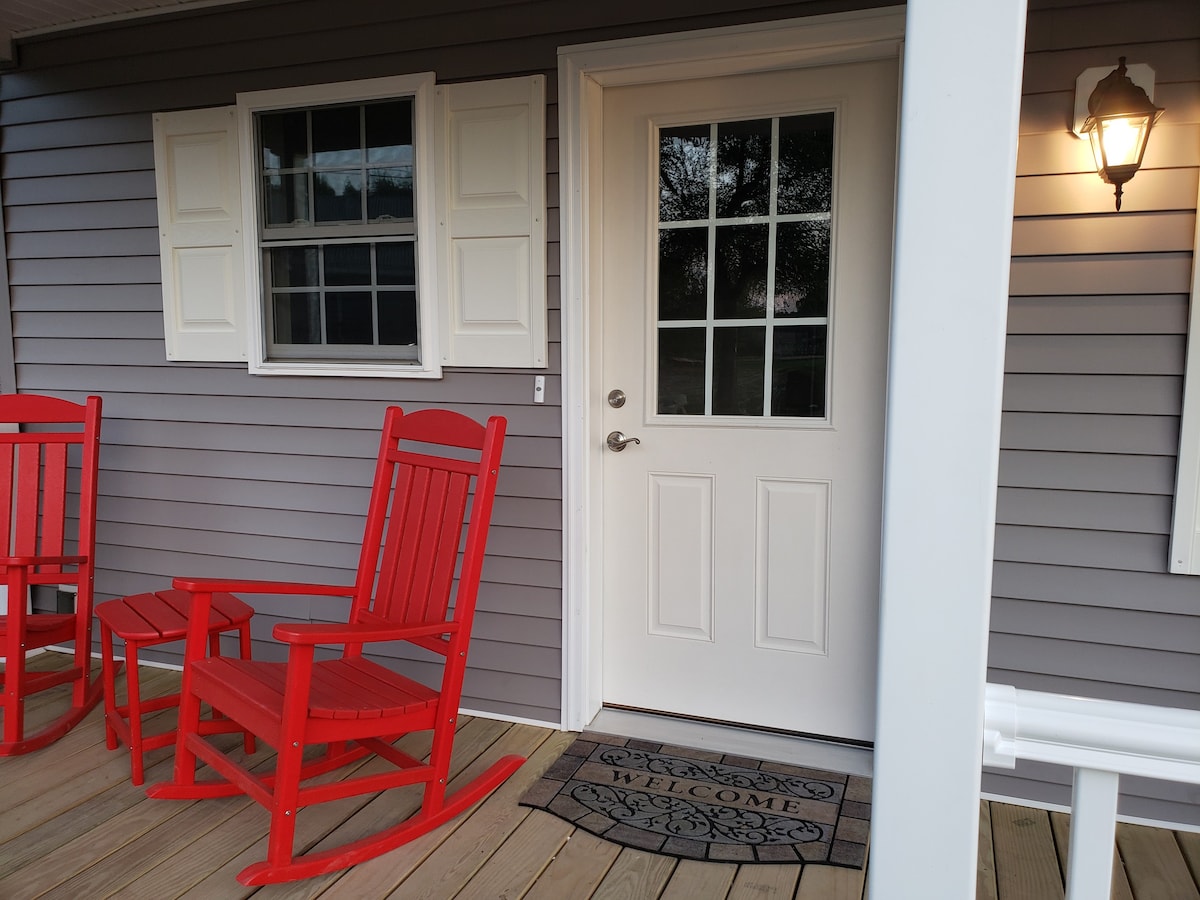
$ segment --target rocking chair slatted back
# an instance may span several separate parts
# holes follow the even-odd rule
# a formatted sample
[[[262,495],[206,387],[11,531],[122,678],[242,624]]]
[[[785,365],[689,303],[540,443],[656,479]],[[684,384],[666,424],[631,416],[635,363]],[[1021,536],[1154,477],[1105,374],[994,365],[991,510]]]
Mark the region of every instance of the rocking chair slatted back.
[[[375,486],[391,485],[390,508],[382,501],[368,512],[367,540],[359,571],[358,593],[350,621],[361,624],[423,624],[447,620],[461,545],[464,569],[479,571],[483,544],[471,533],[480,529],[467,522],[473,476],[494,482],[499,459],[490,459],[485,427],[473,423],[476,434],[464,427],[461,418],[437,409],[404,415],[389,413],[385,422]],[[419,435],[422,443],[431,441],[433,433],[444,444],[478,452],[474,460],[434,456],[403,446],[411,435]],[[413,638],[413,642],[444,656],[449,654],[455,635]],[[467,605],[458,596],[454,607],[469,617],[473,612],[474,596]],[[472,514],[472,522],[488,522],[491,489],[476,494],[489,496],[483,519]],[[388,491],[377,489],[373,500],[387,500]],[[460,628],[471,626],[456,616]],[[463,545],[464,523],[468,537]]]

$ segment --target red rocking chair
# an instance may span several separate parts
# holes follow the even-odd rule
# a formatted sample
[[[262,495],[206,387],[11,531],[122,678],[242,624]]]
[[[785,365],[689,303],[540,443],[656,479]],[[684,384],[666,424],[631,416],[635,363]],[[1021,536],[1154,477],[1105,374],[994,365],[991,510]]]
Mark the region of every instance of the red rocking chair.
[[[247,794],[271,812],[267,859],[243,869],[237,880],[246,885],[293,881],[344,868],[391,850],[453,818],[490,793],[525,761],[519,756],[506,756],[469,784],[447,797],[446,786],[477,593],[506,423],[495,416],[485,426],[443,409],[406,414],[394,407],[387,410],[357,576],[353,586],[178,578],[173,587],[193,593],[173,781],[150,787],[151,797],[185,799]],[[344,596],[351,598],[348,624],[276,624],[272,636],[288,646],[287,662],[275,663],[205,656],[211,594],[219,592]],[[424,786],[420,811],[370,837],[329,850],[295,856],[296,812],[307,805],[419,783]],[[439,687],[426,687],[364,657],[364,645],[406,641],[445,657]],[[261,778],[222,753],[205,736],[244,728],[277,749],[275,773]],[[309,786],[303,782],[361,757],[372,752],[396,767],[388,772]],[[432,729],[432,750],[427,764],[391,746],[403,734]],[[453,586],[472,482],[474,491],[456,591]],[[337,659],[313,660],[317,644],[342,646]],[[213,768],[220,780],[197,780],[197,758]],[[309,745],[327,745],[321,756],[306,764],[302,757]],[[200,703],[208,703],[227,718],[200,719]]]
[[[3,735],[0,745],[0,756],[16,755],[39,749],[62,737],[96,705],[102,696],[102,679],[91,674],[91,641],[95,513],[102,399],[92,396],[83,404],[32,394],[0,396],[0,423],[17,426],[17,430],[0,432],[0,571],[7,586],[7,614],[0,616],[0,654],[5,662],[0,681],[2,687]],[[31,734],[26,735],[25,702],[29,696],[63,684],[72,684],[69,708]],[[31,585],[76,586],[75,610],[63,613],[31,613],[25,609]],[[71,667],[55,671],[29,671],[26,664],[26,651],[74,642],[74,657]],[[80,477],[77,494],[69,472],[78,463]],[[77,518],[77,538],[70,539],[70,518]],[[81,447],[78,461],[72,458],[72,447]]]

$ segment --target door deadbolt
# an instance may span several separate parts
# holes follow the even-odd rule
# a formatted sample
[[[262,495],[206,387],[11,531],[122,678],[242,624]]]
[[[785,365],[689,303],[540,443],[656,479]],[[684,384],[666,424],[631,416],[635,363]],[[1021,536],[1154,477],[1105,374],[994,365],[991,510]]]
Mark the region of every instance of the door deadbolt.
[[[626,395],[621,389],[612,389],[607,396],[607,401],[612,408],[619,408],[623,407],[626,401]]]

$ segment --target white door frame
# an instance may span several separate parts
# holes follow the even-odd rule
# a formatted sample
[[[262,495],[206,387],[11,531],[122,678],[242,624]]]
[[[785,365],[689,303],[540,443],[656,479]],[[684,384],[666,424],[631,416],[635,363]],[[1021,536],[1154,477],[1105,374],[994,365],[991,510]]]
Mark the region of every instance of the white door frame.
[[[559,65],[563,366],[564,503],[563,728],[583,729],[602,708],[602,626],[601,581],[603,568],[600,401],[599,388],[590,377],[600,358],[600,272],[590,261],[599,259],[602,186],[600,180],[601,98],[606,87],[891,58],[899,59],[905,24],[904,8],[890,8],[560,48]]]

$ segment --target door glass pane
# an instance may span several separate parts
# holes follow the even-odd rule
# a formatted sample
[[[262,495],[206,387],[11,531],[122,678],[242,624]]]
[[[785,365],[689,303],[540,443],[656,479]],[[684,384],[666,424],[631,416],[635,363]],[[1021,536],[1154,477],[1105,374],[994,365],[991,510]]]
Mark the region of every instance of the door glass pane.
[[[714,329],[713,360],[713,385],[712,414],[717,415],[762,416],[766,328],[756,327],[722,327]]]
[[[717,169],[716,174],[717,216],[722,218],[766,215],[769,211],[772,120],[765,119],[746,122],[720,123],[717,128],[718,138]]]
[[[778,212],[784,214],[829,211],[832,207],[834,113],[828,112],[779,119]]]
[[[710,125],[700,125],[660,130],[659,143],[659,218],[662,222],[699,220],[708,218],[710,173]]]
[[[828,312],[830,234],[829,221],[781,222],[777,227],[774,296],[774,312],[776,317],[824,317]]]
[[[831,310],[831,239],[833,227],[835,113],[820,112],[747,121],[701,123],[659,131],[658,286],[658,415],[826,418],[827,343]]]
[[[779,327],[774,329],[773,339],[771,416],[825,417],[825,397],[827,325]]]
[[[703,415],[705,411],[705,343],[706,337],[704,328],[659,328],[658,339],[659,376],[658,383],[658,413],[665,415]]]
[[[676,228],[661,230],[659,237],[659,315],[660,321],[702,319],[706,317],[708,236],[708,228]]]
[[[719,319],[734,318],[763,317],[766,313],[767,281],[767,261],[769,225],[720,225],[716,229],[714,302],[715,317]]]

